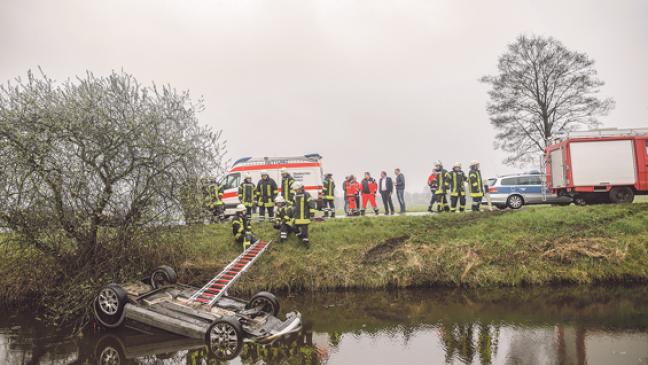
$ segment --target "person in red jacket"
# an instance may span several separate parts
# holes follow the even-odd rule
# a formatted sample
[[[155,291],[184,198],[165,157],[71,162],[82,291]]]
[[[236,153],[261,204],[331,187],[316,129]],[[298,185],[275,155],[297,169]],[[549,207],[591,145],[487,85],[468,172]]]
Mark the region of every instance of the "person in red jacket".
[[[375,180],[371,176],[369,172],[366,172],[364,178],[360,184],[360,189],[362,200],[362,207],[360,211],[361,215],[365,215],[365,210],[368,202],[370,203],[376,215],[380,214],[379,213],[379,209],[377,207],[376,200],[377,184]]]
[[[348,215],[351,216],[356,215],[357,209],[356,200],[356,196],[360,190],[360,186],[353,175],[351,175],[345,184],[345,197],[348,203]]]

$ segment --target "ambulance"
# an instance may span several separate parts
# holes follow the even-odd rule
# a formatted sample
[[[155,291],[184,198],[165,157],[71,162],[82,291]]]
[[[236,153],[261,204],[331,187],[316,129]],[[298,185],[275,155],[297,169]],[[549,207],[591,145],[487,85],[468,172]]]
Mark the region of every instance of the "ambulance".
[[[226,209],[225,215],[229,216],[234,214],[234,208],[239,204],[238,193],[238,189],[246,175],[251,176],[252,182],[256,185],[261,178],[261,172],[266,171],[269,175],[277,184],[279,192],[281,192],[281,172],[283,168],[298,182],[302,183],[313,199],[317,199],[318,195],[322,189],[323,174],[322,163],[322,156],[316,153],[303,155],[286,157],[246,157],[236,160],[231,168],[220,180],[220,185],[223,191],[223,199]]]

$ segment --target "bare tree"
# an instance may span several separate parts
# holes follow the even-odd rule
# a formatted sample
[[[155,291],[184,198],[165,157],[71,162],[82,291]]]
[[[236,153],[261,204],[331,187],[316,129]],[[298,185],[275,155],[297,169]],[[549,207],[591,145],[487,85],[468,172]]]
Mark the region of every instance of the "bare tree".
[[[221,133],[200,125],[195,114],[202,109],[202,102],[192,103],[188,92],[178,92],[170,87],[142,86],[132,75],[114,72],[106,77],[97,77],[90,73],[71,81],[56,83],[41,72],[37,75],[29,71],[25,80],[17,79],[0,87],[0,225],[16,233],[17,241],[54,257],[72,259],[78,263],[91,261],[102,244],[102,236],[109,236],[121,246],[130,245],[140,234],[157,230],[161,225],[182,220],[182,195],[188,189],[187,182],[198,181],[199,177],[216,173],[221,165],[224,149]]]
[[[612,99],[600,99],[596,95],[604,83],[598,79],[593,60],[583,53],[568,50],[556,39],[537,36],[521,36],[508,47],[508,51],[499,58],[497,75],[483,77],[481,81],[491,85],[490,98],[487,108],[492,124],[498,132],[494,146],[510,154],[503,162],[510,165],[523,165],[533,160],[550,142],[556,132],[570,131],[585,127],[595,127],[601,124],[596,117],[607,113],[615,105]]]

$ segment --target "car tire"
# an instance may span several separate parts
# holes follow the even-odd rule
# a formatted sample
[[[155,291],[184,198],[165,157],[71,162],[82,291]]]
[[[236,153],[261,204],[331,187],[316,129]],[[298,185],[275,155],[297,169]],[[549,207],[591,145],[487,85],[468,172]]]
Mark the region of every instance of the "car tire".
[[[522,196],[520,195],[515,194],[508,197],[507,200],[506,204],[509,208],[514,209],[520,209],[524,204],[524,200]]]
[[[94,359],[96,360],[96,364],[116,364],[114,365],[126,364],[126,358],[124,349],[124,345],[118,337],[111,334],[107,334],[100,338],[97,342],[94,353]]]
[[[609,195],[609,201],[613,203],[621,204],[628,203],[632,203],[634,199],[634,191],[629,187],[615,187],[610,190]]]
[[[241,324],[235,318],[229,317],[225,317],[214,321],[209,327],[205,335],[205,340],[208,351],[212,355],[217,359],[223,361],[228,361],[233,359],[239,355],[242,349],[243,339],[243,332]]]
[[[169,285],[174,285],[177,281],[177,275],[174,269],[167,265],[162,265],[155,269],[152,273],[150,277],[150,284],[154,290],[164,286]]]
[[[280,310],[280,305],[278,300],[275,295],[269,292],[261,291],[256,294],[250,299],[246,305],[246,309],[257,307],[261,306],[263,312],[277,316]]]
[[[124,307],[128,300],[127,294],[125,290],[116,284],[109,284],[101,289],[93,301],[93,306],[95,319],[104,326],[108,328],[115,328],[120,326],[124,320]]]

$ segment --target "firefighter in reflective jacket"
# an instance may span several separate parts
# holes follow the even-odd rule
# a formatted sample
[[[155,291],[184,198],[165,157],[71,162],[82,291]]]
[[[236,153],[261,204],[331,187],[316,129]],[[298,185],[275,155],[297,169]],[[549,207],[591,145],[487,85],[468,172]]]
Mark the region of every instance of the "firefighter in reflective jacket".
[[[244,182],[239,186],[238,193],[239,202],[246,208],[246,214],[248,218],[252,216],[252,209],[254,205],[255,201],[255,196],[256,188],[254,184],[251,180],[251,176],[249,174],[244,176]]]
[[[256,193],[258,199],[259,215],[262,220],[265,219],[265,213],[267,209],[269,219],[274,218],[274,201],[278,193],[277,185],[274,179],[270,178],[267,171],[262,171],[261,176],[261,180],[258,181]]]
[[[472,211],[479,211],[484,194],[484,186],[480,169],[480,165],[478,161],[474,160],[470,164],[470,170],[468,175],[470,188],[470,192],[472,200],[472,205],[471,207]]]
[[[295,181],[292,177],[288,172],[286,168],[282,168],[281,171],[282,180],[281,181],[281,195],[286,203],[286,204],[290,205],[292,202],[294,193],[293,190],[293,185]]]
[[[451,204],[450,208],[451,212],[455,212],[457,208],[457,204],[459,201],[459,211],[464,213],[466,202],[466,194],[465,185],[467,181],[467,177],[461,169],[461,164],[458,162],[453,165],[453,170],[449,173],[449,177],[448,181],[450,185]]]
[[[219,184],[214,179],[210,179],[206,189],[206,193],[205,202],[207,208],[212,214],[212,219],[224,220],[224,210],[223,193],[221,189]]]
[[[251,219],[246,213],[247,209],[243,204],[239,204],[236,208],[236,213],[232,221],[232,232],[234,236],[235,242],[242,244],[243,250],[246,250],[255,239],[253,235],[251,223]]]
[[[323,182],[323,191],[322,189],[323,197],[323,205],[324,217],[328,217],[335,218],[335,204],[334,199],[335,183],[331,173],[327,173]]]
[[[296,181],[293,186],[295,193],[292,209],[292,214],[294,229],[299,239],[300,237],[302,241],[308,248],[309,240],[308,230],[311,218],[315,212],[312,200],[309,193],[304,191],[303,185]]]
[[[275,202],[276,207],[275,212],[275,217],[273,227],[280,231],[280,242],[285,241],[292,230],[292,224],[290,215],[292,215],[291,208],[287,207],[286,203],[282,196],[280,195],[276,197]]]
[[[440,212],[445,211],[449,211],[449,208],[447,204],[447,200],[448,176],[448,172],[443,167],[441,161],[435,162],[436,181],[434,182],[434,186],[436,186],[436,190],[434,191],[435,199],[437,206],[437,211]]]

